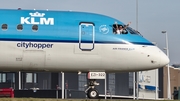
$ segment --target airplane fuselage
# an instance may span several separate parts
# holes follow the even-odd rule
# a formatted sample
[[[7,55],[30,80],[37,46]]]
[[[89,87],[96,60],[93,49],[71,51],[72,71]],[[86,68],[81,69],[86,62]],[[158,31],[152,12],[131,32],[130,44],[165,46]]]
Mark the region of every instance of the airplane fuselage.
[[[135,31],[130,30],[125,34],[118,35],[113,33],[113,24],[116,22],[123,25],[123,23],[115,19],[105,16],[96,14],[77,12],[68,12],[49,11],[17,10],[0,10],[0,23],[2,26],[0,32],[0,70],[3,71],[54,71],[75,72],[82,71],[80,72],[98,71],[113,72],[134,71],[138,71],[154,69],[162,67],[167,64],[169,60],[163,52],[156,46],[144,38],[139,34]]]

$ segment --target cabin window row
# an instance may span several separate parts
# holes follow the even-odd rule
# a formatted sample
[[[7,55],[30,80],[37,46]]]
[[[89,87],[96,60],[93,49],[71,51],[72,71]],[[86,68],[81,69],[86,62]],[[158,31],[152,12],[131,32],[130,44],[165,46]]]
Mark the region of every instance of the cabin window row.
[[[23,29],[23,25],[22,24],[18,24],[17,26],[17,30],[20,31],[24,30]],[[6,24],[2,24],[1,28],[3,29],[1,30],[7,30],[8,29],[8,25]],[[37,31],[38,29],[38,25],[32,25],[32,29],[33,31]]]

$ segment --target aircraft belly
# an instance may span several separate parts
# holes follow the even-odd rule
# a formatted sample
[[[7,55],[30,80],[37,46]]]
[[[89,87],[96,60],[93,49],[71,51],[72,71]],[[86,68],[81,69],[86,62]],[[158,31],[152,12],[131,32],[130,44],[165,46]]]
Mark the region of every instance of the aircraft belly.
[[[123,53],[127,55],[126,56],[122,56],[126,58],[126,64],[127,62],[126,67],[130,68],[129,69],[129,71],[138,71],[142,70],[140,71],[151,69],[149,68],[154,68],[158,67],[159,63],[158,62],[156,63],[157,62],[152,63],[152,60],[158,61],[160,60],[157,60],[159,57],[160,56],[153,53],[158,53],[157,51],[159,50],[154,49],[157,47],[151,46],[146,46],[146,47],[139,45],[134,45],[132,46],[128,46],[130,47],[134,47],[135,50],[130,50],[125,52],[127,53]]]
[[[102,58],[103,56],[102,61],[102,67],[103,67],[108,71],[126,71],[130,68],[128,68],[128,64],[126,63],[128,63],[126,54],[125,53],[127,52],[120,50],[117,49],[120,48],[125,47],[125,45],[119,45],[121,44],[115,45],[109,44],[111,45],[106,45],[102,46],[102,50],[107,50],[105,51],[100,52],[102,53]]]
[[[47,49],[38,49],[21,47],[17,47],[17,43],[19,42],[0,42],[4,44],[2,45],[1,43],[0,49],[1,47],[0,58],[0,70],[9,70],[13,71],[20,70],[35,70],[40,71],[38,70],[45,71],[43,70],[52,71],[82,71],[80,70],[85,71],[91,70],[102,69],[100,61],[101,57],[98,55],[91,52],[85,53],[77,52],[75,46],[78,46],[74,44],[70,44],[52,43],[54,44],[53,48]],[[94,52],[96,53],[98,51]]]
[[[102,67],[106,68],[106,70],[113,71],[128,71],[145,70],[146,68],[146,66],[149,62],[149,66],[153,66],[150,63],[150,59],[148,59],[147,54],[148,53],[142,54],[143,50],[142,51],[142,46],[138,45],[125,45],[119,44],[121,45],[111,45],[103,47],[102,50],[106,50],[107,51],[103,51],[102,60]],[[108,49],[106,48],[109,47]]]
[[[17,42],[0,42],[0,50],[1,48],[0,57],[0,70],[18,70],[49,71],[69,71],[73,72],[82,71],[88,72],[86,71],[124,71],[133,70],[144,69],[144,67],[148,62],[151,65],[147,58],[147,53],[142,54],[143,50],[139,50],[141,46],[122,45],[104,44],[95,44],[95,48],[93,50],[89,51],[83,51],[79,49],[78,44],[66,43],[48,43],[50,44],[54,44],[52,48],[39,49],[30,47],[29,48],[21,47],[17,47]],[[144,62],[140,65],[138,64],[143,61]],[[128,49],[131,48],[131,50]]]
[[[1,52],[0,53],[0,71],[1,69],[10,70],[18,68],[22,68],[22,60],[23,58],[22,51],[21,49],[17,49],[17,48],[13,46],[15,45],[16,47],[16,44],[12,42],[5,42],[1,41],[0,44],[1,44],[0,47]]]
[[[24,50],[23,53],[23,66],[24,70],[25,68],[29,69],[33,69],[42,70],[44,69],[46,56],[46,52],[42,50]]]
[[[50,70],[50,69],[54,68],[54,70],[71,71],[87,71],[91,70],[102,69],[101,66],[100,59],[101,61],[101,56],[98,55],[98,50],[95,50],[97,52],[87,51],[81,51],[78,46],[78,44],[59,44],[52,50],[46,51],[47,56],[46,59],[46,64],[45,68],[46,70]],[[96,48],[98,49],[98,47]]]

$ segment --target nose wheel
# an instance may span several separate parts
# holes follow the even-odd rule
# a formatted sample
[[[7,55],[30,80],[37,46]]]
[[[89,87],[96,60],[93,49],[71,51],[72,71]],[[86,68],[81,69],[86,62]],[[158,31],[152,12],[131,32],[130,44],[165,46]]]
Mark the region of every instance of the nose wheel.
[[[90,88],[87,93],[88,98],[95,99],[99,97],[99,95],[98,91],[94,88]]]
[[[86,93],[88,98],[91,99],[97,99],[99,96],[98,90],[94,87],[97,85],[98,85],[100,84],[95,81],[97,80],[89,80],[88,87],[85,91]]]
[[[87,77],[88,81],[86,87],[87,85],[87,89],[85,91],[86,94],[89,99],[98,99],[99,97],[99,93],[97,89],[94,87],[100,84],[96,82],[96,79],[105,79],[106,77],[106,73],[104,72],[88,72]]]

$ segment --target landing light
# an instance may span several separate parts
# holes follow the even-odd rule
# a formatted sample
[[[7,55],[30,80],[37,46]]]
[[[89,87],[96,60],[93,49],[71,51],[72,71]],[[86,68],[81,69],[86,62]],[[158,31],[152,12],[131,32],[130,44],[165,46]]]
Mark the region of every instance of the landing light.
[[[81,70],[80,72],[79,70],[78,75],[81,74]]]

